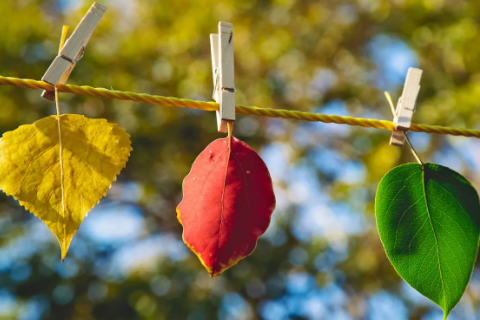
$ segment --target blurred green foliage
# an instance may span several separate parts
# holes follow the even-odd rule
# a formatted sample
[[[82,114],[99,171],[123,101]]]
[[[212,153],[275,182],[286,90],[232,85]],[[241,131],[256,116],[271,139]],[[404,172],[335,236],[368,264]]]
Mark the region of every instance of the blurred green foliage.
[[[278,204],[272,225],[251,256],[216,279],[210,279],[195,255],[176,245],[181,241],[181,227],[175,218],[175,208],[182,196],[181,184],[193,161],[208,143],[224,135],[217,132],[214,113],[97,98],[60,94],[62,112],[104,118],[122,125],[131,135],[134,149],[126,169],[87,221],[106,208],[114,211],[132,208],[141,214],[142,228],[136,236],[126,242],[106,243],[97,240],[81,227],[64,264],[59,263],[61,254],[53,235],[48,235],[46,244],[38,245],[35,238],[47,228],[5,195],[0,196],[0,319],[189,319],[382,319],[382,296],[395,302],[385,307],[391,319],[433,320],[439,309],[411,293],[395,273],[383,251],[374,222],[373,198],[380,178],[395,165],[414,160],[408,150],[388,146],[389,135],[386,131],[245,116],[238,116],[234,134],[260,152],[272,172]],[[320,0],[245,0],[205,1],[104,0],[109,8],[90,41],[84,56],[71,75],[69,83],[210,101],[212,87],[209,33],[216,33],[218,21],[228,21],[234,24],[235,74],[237,104],[392,119],[382,91],[389,90],[398,98],[408,66],[417,66],[425,70],[414,122],[473,128],[480,128],[480,46],[480,13],[478,0]],[[0,75],[40,79],[56,54],[63,23],[75,27],[92,2],[59,0],[0,0]],[[472,139],[410,134],[423,159],[452,167],[479,187],[478,143]],[[40,98],[40,91],[0,86],[0,130],[4,132],[55,113],[54,104]],[[452,317],[477,320],[480,288],[475,270],[471,286]],[[151,254],[166,248],[175,243],[169,253]],[[112,228],[122,227],[113,214]]]

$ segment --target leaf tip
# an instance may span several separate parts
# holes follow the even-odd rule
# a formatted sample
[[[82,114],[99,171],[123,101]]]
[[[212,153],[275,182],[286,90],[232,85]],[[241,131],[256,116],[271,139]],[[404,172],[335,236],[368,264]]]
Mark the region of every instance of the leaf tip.
[[[68,251],[68,248],[64,248],[62,245],[61,252],[61,259],[63,263],[65,259]]]
[[[71,242],[73,235],[72,235],[66,239],[59,240],[59,242],[61,250],[61,258],[62,262],[64,261],[68,252]]]

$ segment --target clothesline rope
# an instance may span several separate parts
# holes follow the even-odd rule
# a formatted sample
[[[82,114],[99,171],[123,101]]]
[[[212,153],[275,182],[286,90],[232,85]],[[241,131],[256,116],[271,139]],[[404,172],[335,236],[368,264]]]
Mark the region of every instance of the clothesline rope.
[[[139,93],[114,90],[84,86],[66,85],[58,85],[58,91],[68,93],[98,97],[103,97],[112,99],[127,100],[167,106],[179,107],[209,111],[216,111],[219,107],[218,103],[168,97]],[[240,106],[236,106],[236,113],[250,115],[254,115],[279,118],[329,123],[344,124],[353,126],[368,127],[393,131],[395,126],[392,121],[372,119],[357,118],[345,116],[327,115],[308,112],[279,109]],[[480,130],[466,129],[429,125],[415,124],[411,123],[410,131],[480,138]],[[16,86],[17,87],[52,91],[55,88],[46,82],[29,79],[24,79],[0,76],[0,85]]]

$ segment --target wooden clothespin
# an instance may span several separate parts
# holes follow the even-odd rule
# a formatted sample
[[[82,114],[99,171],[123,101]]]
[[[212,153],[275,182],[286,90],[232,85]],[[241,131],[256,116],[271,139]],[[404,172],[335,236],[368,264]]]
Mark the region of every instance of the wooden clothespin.
[[[97,25],[107,8],[99,3],[93,3],[93,4],[87,13],[82,19],[67,41],[58,55],[54,60],[42,78],[42,80],[56,87],[59,84],[65,84],[75,65],[82,57],[86,46]],[[53,101],[55,96],[53,91],[48,91],[44,90],[41,96],[49,100]]]
[[[405,82],[402,96],[399,98],[395,112],[394,121],[396,128],[392,133],[390,141],[390,145],[403,146],[405,142],[405,133],[410,129],[413,113],[415,110],[415,104],[420,88],[420,81],[423,73],[422,69],[414,68],[409,68]]]
[[[235,99],[234,72],[233,34],[233,24],[225,22],[219,22],[218,29],[218,34],[211,34],[210,37],[212,60],[213,82],[214,82],[213,99],[220,104],[219,111],[216,112],[217,116],[217,124],[219,132],[228,132],[227,123],[235,121]]]

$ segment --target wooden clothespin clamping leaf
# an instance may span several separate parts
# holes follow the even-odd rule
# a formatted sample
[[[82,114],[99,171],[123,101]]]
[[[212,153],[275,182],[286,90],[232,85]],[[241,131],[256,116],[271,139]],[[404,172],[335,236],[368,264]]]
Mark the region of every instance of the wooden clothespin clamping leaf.
[[[56,87],[59,84],[65,84],[68,78],[76,64],[83,56],[87,44],[97,25],[105,12],[107,8],[99,3],[93,3],[93,4],[76,28],[48,69],[42,78],[42,80]],[[55,96],[54,92],[45,90],[42,94],[43,98],[53,101]]]
[[[218,132],[227,132],[227,122],[235,122],[235,98],[234,71],[233,31],[233,24],[225,22],[219,22],[218,29],[218,34],[211,34],[210,37],[211,46],[213,79],[214,86],[213,95],[213,99],[219,103],[220,107],[216,113],[217,117]]]
[[[403,146],[405,142],[405,136],[404,132],[407,132],[410,128],[416,101],[420,88],[420,82],[423,71],[417,68],[409,68],[405,82],[402,95],[398,101],[394,118],[394,122],[396,126],[396,130],[393,131],[390,142],[391,145],[399,146]]]

